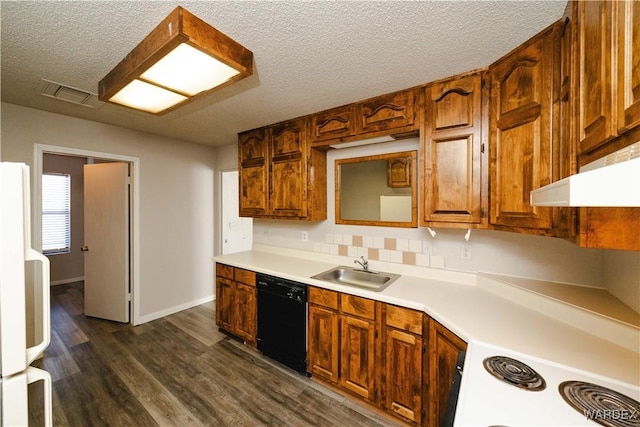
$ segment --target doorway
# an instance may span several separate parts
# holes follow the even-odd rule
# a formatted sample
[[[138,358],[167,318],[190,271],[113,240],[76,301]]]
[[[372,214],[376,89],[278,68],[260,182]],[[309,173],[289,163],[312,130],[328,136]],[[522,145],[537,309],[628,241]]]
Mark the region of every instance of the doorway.
[[[32,212],[34,233],[33,240],[35,248],[42,249],[42,231],[41,226],[42,222],[42,192],[41,187],[43,168],[43,159],[45,153],[68,156],[91,158],[107,162],[123,162],[129,165],[131,176],[130,182],[129,229],[129,257],[130,308],[129,322],[133,325],[139,324],[139,312],[140,302],[138,297],[140,281],[139,272],[140,259],[139,212],[139,184],[140,180],[139,167],[139,158],[110,153],[98,152],[73,148],[38,144],[34,144],[34,166],[32,188],[34,203]],[[36,337],[41,332],[36,331]],[[42,310],[35,309],[36,313]]]
[[[223,255],[251,250],[252,246],[253,224],[253,218],[244,218],[239,216],[239,174],[237,170],[221,171],[221,198],[222,202],[221,223],[222,253]]]

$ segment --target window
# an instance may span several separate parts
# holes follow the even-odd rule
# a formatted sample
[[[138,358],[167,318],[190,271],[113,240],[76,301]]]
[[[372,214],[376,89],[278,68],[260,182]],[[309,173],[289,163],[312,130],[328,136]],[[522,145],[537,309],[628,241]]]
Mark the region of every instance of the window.
[[[46,255],[70,253],[70,231],[71,209],[70,200],[71,196],[70,185],[70,174],[42,174],[42,250]]]

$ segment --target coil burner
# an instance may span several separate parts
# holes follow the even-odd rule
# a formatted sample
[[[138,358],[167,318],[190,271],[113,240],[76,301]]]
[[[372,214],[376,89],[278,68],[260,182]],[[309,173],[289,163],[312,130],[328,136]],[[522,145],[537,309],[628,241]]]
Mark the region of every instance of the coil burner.
[[[560,394],[566,402],[578,412],[584,414],[585,417],[603,426],[610,427],[640,427],[640,402],[637,401],[623,394],[605,387],[586,382],[578,381],[565,381],[560,384],[558,388]]]
[[[534,370],[526,364],[515,359],[504,356],[493,356],[484,359],[483,364],[486,370],[492,375],[502,381],[522,389],[530,391],[540,391],[545,389],[546,385],[545,380]]]

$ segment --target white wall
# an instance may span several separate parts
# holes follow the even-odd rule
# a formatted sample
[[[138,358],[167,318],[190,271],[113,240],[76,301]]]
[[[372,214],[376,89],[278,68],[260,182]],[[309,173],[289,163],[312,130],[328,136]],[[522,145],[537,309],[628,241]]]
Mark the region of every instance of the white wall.
[[[3,161],[23,162],[33,166],[34,144],[46,144],[136,157],[140,158],[140,310],[138,314],[144,322],[213,298],[213,264],[211,260],[214,250],[214,204],[215,148],[157,136],[94,122],[3,103],[1,109],[1,152]]]
[[[640,312],[640,251],[606,251],[605,258],[605,281],[607,285],[607,289],[615,296],[637,312]]]

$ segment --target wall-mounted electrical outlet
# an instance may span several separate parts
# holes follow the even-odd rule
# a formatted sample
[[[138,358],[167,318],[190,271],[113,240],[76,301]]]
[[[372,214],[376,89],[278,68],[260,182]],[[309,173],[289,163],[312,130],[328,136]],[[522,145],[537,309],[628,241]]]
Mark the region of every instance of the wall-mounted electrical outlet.
[[[301,234],[301,241],[306,242],[308,241],[308,232],[306,231],[302,231]]]
[[[472,258],[471,245],[467,244],[464,244],[460,245],[460,258],[464,260],[471,261]]]

